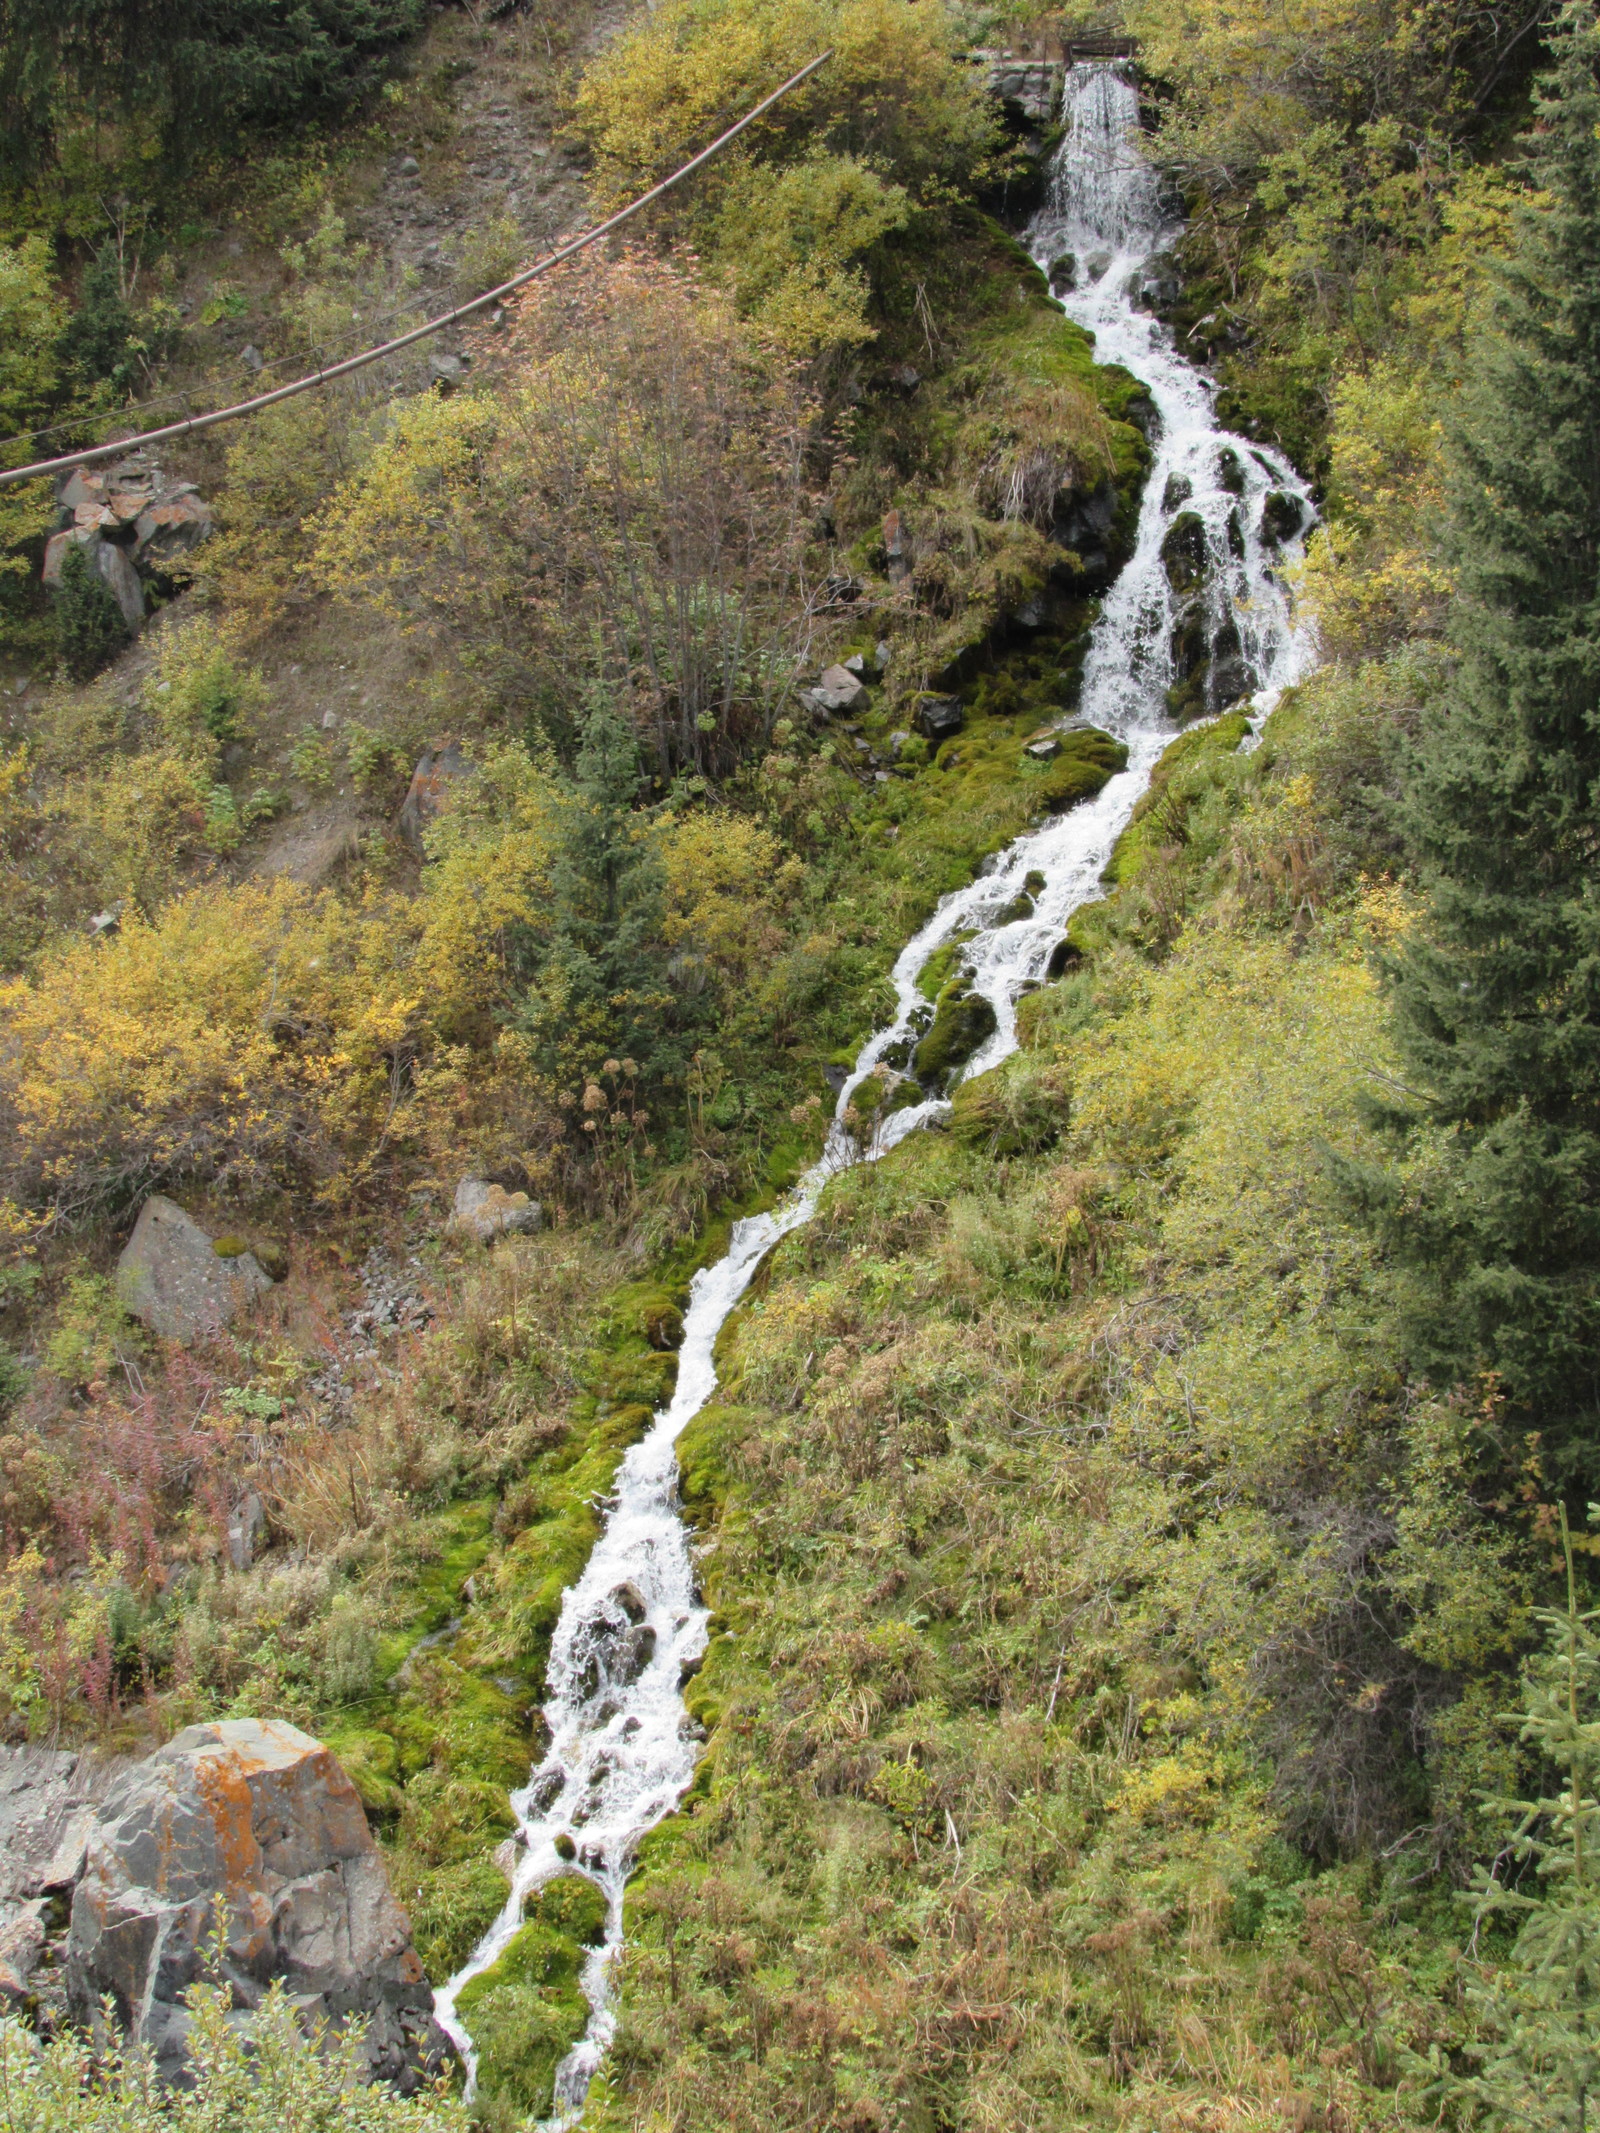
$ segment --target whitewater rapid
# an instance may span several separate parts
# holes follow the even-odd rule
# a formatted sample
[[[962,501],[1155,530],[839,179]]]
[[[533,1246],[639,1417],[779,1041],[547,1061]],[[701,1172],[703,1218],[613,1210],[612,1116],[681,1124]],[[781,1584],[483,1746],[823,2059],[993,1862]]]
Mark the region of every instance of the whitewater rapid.
[[[1279,574],[1285,556],[1263,534],[1263,506],[1274,491],[1297,499],[1309,523],[1306,487],[1282,457],[1217,428],[1213,385],[1184,360],[1138,299],[1148,263],[1174,235],[1141,149],[1136,91],[1118,63],[1072,67],[1064,89],[1065,133],[1048,202],[1027,235],[1041,266],[1074,256],[1077,286],[1061,290],[1064,311],[1095,336],[1097,360],[1124,364],[1148,389],[1153,456],[1132,556],[1105,597],[1086,658],[1079,717],[1127,744],[1127,766],[1092,800],[1017,839],[973,884],[948,896],[895,962],[896,1018],[867,1042],[841,1090],[822,1157],[777,1209],[735,1223],[726,1256],[694,1277],[673,1398],[621,1463],[601,1536],[581,1577],[565,1594],[547,1674],[550,1747],[512,1803],[521,1841],[508,1903],[467,1963],[437,1994],[437,2015],[476,2080],[476,2054],[456,2010],[461,1989],[497,1961],[519,1928],[529,1896],[560,1872],[582,1871],[607,1898],[607,1932],[583,1975],[592,2014],[585,2036],[557,2069],[552,2125],[572,2126],[615,2031],[612,1982],[622,1943],[623,1890],[640,1838],[675,1807],[694,1776],[701,1736],[682,1703],[681,1682],[706,1652],[708,1616],[698,1597],[688,1533],[680,1514],[675,1441],[715,1389],[714,1342],[768,1251],[813,1216],[826,1183],[849,1163],[876,1159],[950,1107],[932,1098],[888,1114],[864,1148],[845,1125],[854,1097],[881,1062],[912,1044],[927,1010],[916,980],[931,955],[958,934],[972,934],[958,952],[995,1014],[995,1030],[964,1071],[969,1078],[993,1068],[1016,1048],[1016,1002],[1043,977],[1073,911],[1098,897],[1101,873],[1174,728],[1165,715],[1178,610],[1161,547],[1180,511],[1200,519],[1208,558],[1201,598],[1207,642],[1223,641],[1255,691],[1248,706],[1258,719],[1310,663],[1311,641],[1295,623]],[[1001,920],[1032,874],[1044,877],[1027,917]]]

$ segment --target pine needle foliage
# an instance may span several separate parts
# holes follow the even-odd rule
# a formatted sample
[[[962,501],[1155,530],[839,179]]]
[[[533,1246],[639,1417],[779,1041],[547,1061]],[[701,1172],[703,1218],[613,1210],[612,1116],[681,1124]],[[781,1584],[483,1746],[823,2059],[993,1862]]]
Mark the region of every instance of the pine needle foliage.
[[[1410,760],[1402,814],[1426,894],[1425,917],[1392,958],[1389,974],[1410,1092],[1397,1117],[1413,1134],[1405,1176],[1371,1192],[1390,1237],[1422,1276],[1410,1333],[1415,1360],[1444,1380],[1493,1370],[1517,1409],[1539,1413],[1558,1470],[1593,1467],[1600,1323],[1600,910],[1594,872],[1600,844],[1600,60],[1600,33],[1588,0],[1568,0],[1552,35],[1555,67],[1539,84],[1530,153],[1531,196],[1464,389],[1453,438],[1448,533],[1460,589],[1452,624],[1456,666]]]
[[[1579,1610],[1572,1545],[1562,1513],[1568,1589],[1565,1608],[1542,1612],[1546,1646],[1526,1670],[1523,1739],[1562,1780],[1554,1795],[1514,1804],[1520,1820],[1509,1850],[1514,1865],[1533,1868],[1538,1894],[1499,1881],[1500,1864],[1479,1872],[1478,1917],[1521,1919],[1511,1963],[1467,1994],[1485,2038],[1472,2049],[1480,2067],[1473,2076],[1444,2085],[1472,2122],[1497,2127],[1581,2133],[1600,2122],[1600,1809],[1593,1790],[1600,1757],[1600,1612]]]

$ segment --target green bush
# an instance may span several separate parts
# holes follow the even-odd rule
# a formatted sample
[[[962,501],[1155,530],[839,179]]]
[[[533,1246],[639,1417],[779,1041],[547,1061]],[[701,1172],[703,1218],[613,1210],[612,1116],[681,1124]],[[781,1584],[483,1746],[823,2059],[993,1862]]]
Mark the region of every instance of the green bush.
[[[274,1984],[254,2019],[249,2044],[230,2026],[231,1994],[203,1986],[190,1991],[192,2090],[157,2088],[148,2058],[138,2050],[92,2051],[84,2040],[68,2032],[43,2046],[17,2021],[0,2022],[0,2082],[9,2133],[206,2133],[225,2124],[232,2133],[336,2133],[467,2133],[466,2107],[437,2091],[407,2099],[364,2080],[364,2024],[354,2021],[337,2036],[305,2037],[280,1984]]]

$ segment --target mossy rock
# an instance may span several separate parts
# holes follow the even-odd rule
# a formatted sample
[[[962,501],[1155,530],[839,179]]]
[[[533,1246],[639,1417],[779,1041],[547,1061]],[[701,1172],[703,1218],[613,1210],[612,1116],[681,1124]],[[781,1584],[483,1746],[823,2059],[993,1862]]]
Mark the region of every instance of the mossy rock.
[[[936,1003],[933,1023],[918,1046],[913,1062],[913,1074],[926,1086],[944,1090],[953,1074],[971,1058],[997,1027],[994,1009],[985,998],[966,989],[965,981],[958,979],[944,987]]]
[[[464,1987],[458,2005],[479,2052],[479,2086],[482,2097],[543,2118],[549,2111],[556,2067],[582,2034],[590,2013],[579,1982],[586,1950],[604,1936],[605,1902],[599,1890],[579,1876],[563,1876],[540,1891],[527,1919],[496,1964]]]
[[[971,928],[957,933],[933,953],[918,974],[917,983],[918,989],[928,1001],[934,1001],[950,979],[962,949],[973,936]]]
[[[1059,1070],[1019,1053],[999,1067],[959,1086],[954,1093],[950,1129],[963,1144],[999,1157],[1037,1152],[1051,1145],[1067,1127],[1070,1111],[1070,1092]]]
[[[636,1443],[648,1432],[658,1409],[669,1401],[671,1394],[671,1382],[654,1402],[634,1401],[620,1405],[611,1413],[603,1418],[594,1440],[597,1445],[611,1451],[624,1450]]]
[[[591,1381],[599,1399],[617,1406],[642,1405],[651,1410],[669,1400],[677,1377],[678,1358],[675,1352],[649,1349],[638,1353],[607,1356]]]
[[[682,1500],[693,1524],[710,1525],[719,1518],[732,1481],[728,1459],[729,1449],[759,1425],[759,1412],[731,1404],[712,1402],[703,1407],[686,1425],[676,1444]]]
[[[1204,580],[1208,564],[1208,551],[1204,521],[1198,513],[1184,510],[1170,525],[1162,541],[1160,554],[1172,592],[1180,595],[1197,590]]]
[[[430,1979],[439,1984],[460,1968],[505,1907],[508,1884],[487,1849],[481,1848],[472,1856],[430,1869],[410,1869],[403,1892],[416,1950]]]
[[[598,1886],[584,1875],[564,1875],[544,1884],[525,1914],[529,1921],[542,1924],[554,1931],[569,1937],[585,1948],[597,1946],[604,1940],[607,1915],[606,1897]]]
[[[658,1283],[635,1283],[620,1289],[611,1300],[608,1316],[611,1325],[620,1336],[644,1340],[652,1351],[674,1350],[682,1341],[683,1310],[669,1289]]]
[[[1096,795],[1113,776],[1125,768],[1129,754],[1125,744],[1096,728],[1084,728],[1063,735],[1061,754],[1042,766],[1027,762],[1022,775],[1036,782],[1043,805],[1051,812],[1058,813]]]
[[[1188,806],[1208,782],[1219,760],[1234,755],[1251,729],[1249,715],[1238,709],[1179,736],[1163,753],[1152,772],[1149,785],[1137,803],[1102,878],[1117,887],[1136,879],[1152,852],[1184,841]]]

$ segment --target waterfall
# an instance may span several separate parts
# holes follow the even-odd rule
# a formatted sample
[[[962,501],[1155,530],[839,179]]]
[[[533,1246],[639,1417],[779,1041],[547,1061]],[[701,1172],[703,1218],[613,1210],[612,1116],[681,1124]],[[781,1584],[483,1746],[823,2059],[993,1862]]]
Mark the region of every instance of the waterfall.
[[[777,1209],[736,1223],[724,1258],[694,1276],[674,1397],[620,1464],[603,1532],[580,1579],[565,1594],[548,1668],[549,1750],[512,1802],[523,1843],[507,1905],[467,1963],[438,1994],[437,2015],[476,2080],[475,2052],[455,2008],[461,1988],[496,1962],[518,1930],[529,1895],[572,1863],[606,1894],[607,1929],[583,1976],[592,2014],[585,2036],[557,2069],[552,2125],[573,2125],[615,2030],[611,1977],[621,1948],[623,1891],[639,1839],[676,1806],[694,1775],[699,1739],[679,1693],[684,1671],[704,1654],[708,1636],[677,1496],[676,1437],[715,1390],[714,1342],[768,1250],[812,1217],[827,1181],[849,1163],[875,1159],[949,1107],[934,1099],[890,1114],[863,1150],[843,1123],[853,1096],[884,1056],[914,1037],[918,975],[932,953],[960,931],[975,990],[994,1006],[997,1027],[965,1071],[982,1074],[1016,1049],[1015,1003],[1044,974],[1071,913],[1097,896],[1100,874],[1173,729],[1165,712],[1180,627],[1202,631],[1213,662],[1259,719],[1310,660],[1309,640],[1294,624],[1262,516],[1274,491],[1311,517],[1304,485],[1281,456],[1219,430],[1213,391],[1138,302],[1148,263],[1167,237],[1157,183],[1140,150],[1136,90],[1116,64],[1072,67],[1065,86],[1066,131],[1049,202],[1027,237],[1041,265],[1072,252],[1078,269],[1063,309],[1095,336],[1098,359],[1123,364],[1146,385],[1159,423],[1133,554],[1104,601],[1085,662],[1081,715],[1127,743],[1128,765],[1092,800],[1016,840],[975,883],[948,896],[895,962],[896,1019],[867,1042],[842,1090],[822,1157]],[[1189,537],[1205,549],[1186,594],[1174,593],[1161,548],[1180,512],[1194,515]],[[1045,878],[1028,917],[1001,922],[1031,873]]]

